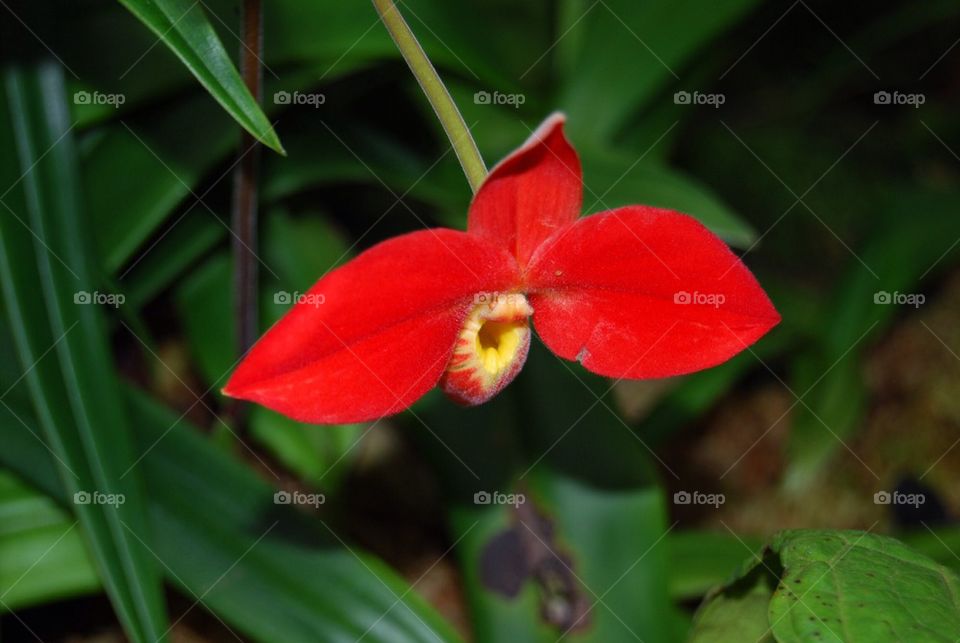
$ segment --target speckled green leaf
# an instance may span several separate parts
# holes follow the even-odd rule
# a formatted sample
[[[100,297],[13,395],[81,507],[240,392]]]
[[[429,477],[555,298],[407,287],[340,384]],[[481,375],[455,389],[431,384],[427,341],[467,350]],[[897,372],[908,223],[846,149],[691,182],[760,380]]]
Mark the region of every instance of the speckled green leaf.
[[[734,581],[712,593],[697,614],[690,640],[721,643],[753,639],[768,626],[779,643],[835,642],[840,643],[868,643],[876,641],[896,641],[955,642],[960,631],[960,576],[894,539],[858,531],[790,530],[776,535],[765,551],[763,562],[751,561]],[[758,602],[769,598],[767,610],[758,610]]]
[[[960,634],[960,577],[954,572],[926,558],[894,539],[861,532],[790,531],[781,533],[772,543],[772,548],[779,552],[784,568],[781,584],[770,603],[769,616],[776,639],[784,642],[839,641],[846,643],[867,643],[877,641],[941,641],[953,643]]]

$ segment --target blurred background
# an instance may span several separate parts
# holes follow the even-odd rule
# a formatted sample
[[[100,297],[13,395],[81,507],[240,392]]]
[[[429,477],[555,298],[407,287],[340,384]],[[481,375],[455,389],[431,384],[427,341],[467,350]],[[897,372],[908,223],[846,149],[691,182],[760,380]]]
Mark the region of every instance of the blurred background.
[[[397,3],[446,83],[489,166],[524,141],[550,111],[566,111],[568,133],[584,164],[586,213],[639,202],[693,214],[731,244],[770,294],[784,321],[753,348],[720,367],[683,378],[640,382],[606,381],[535,346],[518,380],[486,406],[461,410],[435,390],[408,412],[368,425],[306,427],[261,408],[234,409],[218,392],[238,359],[230,221],[234,170],[252,150],[240,124],[272,143],[270,123],[287,154],[259,148],[261,331],[327,270],[385,238],[426,226],[464,227],[471,193],[442,129],[369,2],[274,0],[263,6],[263,116],[239,89],[240,3],[235,0],[0,2],[3,73],[0,144],[0,635],[6,641],[362,641],[683,641],[698,603],[781,528],[853,528],[894,535],[938,562],[960,568],[960,271],[960,131],[956,114],[960,60],[957,3],[655,0],[485,0],[467,3],[409,0]]]

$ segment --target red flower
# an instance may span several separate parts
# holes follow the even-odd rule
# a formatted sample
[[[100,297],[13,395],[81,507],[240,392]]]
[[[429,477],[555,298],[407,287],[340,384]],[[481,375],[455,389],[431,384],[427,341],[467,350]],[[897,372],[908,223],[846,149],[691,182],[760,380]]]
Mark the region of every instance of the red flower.
[[[690,216],[649,206],[630,206],[581,218],[582,183],[579,159],[562,132],[563,116],[554,114],[522,146],[494,168],[471,203],[467,232],[436,228],[410,233],[378,244],[324,277],[252,348],[223,390],[229,396],[252,400],[303,422],[346,423],[382,417],[405,409],[439,383],[452,398],[471,405],[487,401],[513,379],[525,361],[530,339],[530,317],[544,343],[560,357],[581,362],[587,369],[608,377],[640,379],[674,376],[717,365],[741,351],[778,323],[779,316],[751,273],[719,238]]]

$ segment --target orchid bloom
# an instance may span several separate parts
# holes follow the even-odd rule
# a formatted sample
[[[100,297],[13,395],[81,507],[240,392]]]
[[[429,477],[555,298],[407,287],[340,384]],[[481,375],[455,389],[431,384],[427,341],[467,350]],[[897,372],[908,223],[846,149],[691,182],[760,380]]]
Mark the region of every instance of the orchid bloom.
[[[227,395],[257,402],[299,421],[324,424],[366,421],[403,411],[437,384],[454,400],[470,405],[486,402],[511,382],[524,364],[531,339],[531,318],[543,343],[561,358],[579,361],[587,370],[613,378],[646,379],[680,375],[720,364],[746,348],[779,322],[779,315],[751,273],[719,238],[690,216],[650,206],[628,206],[580,218],[582,181],[579,158],[563,133],[563,116],[555,113],[526,142],[493,169],[471,202],[466,232],[447,229],[425,229],[381,242],[323,277],[258,341],[235,371],[224,390]]]

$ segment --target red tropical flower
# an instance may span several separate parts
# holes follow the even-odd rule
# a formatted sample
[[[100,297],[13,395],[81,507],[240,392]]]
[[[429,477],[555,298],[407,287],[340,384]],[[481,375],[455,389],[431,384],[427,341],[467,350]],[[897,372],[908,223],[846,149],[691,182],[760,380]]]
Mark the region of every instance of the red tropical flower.
[[[544,344],[563,359],[576,360],[595,373],[614,378],[646,379],[679,375],[717,365],[749,346],[779,322],[779,315],[751,273],[719,238],[690,216],[649,206],[629,206],[581,218],[582,183],[579,159],[562,132],[563,116],[554,114],[527,141],[493,169],[470,205],[467,232],[431,228],[383,241],[324,277],[252,348],[224,388],[226,395],[254,401],[305,423],[345,423],[382,417],[405,409],[438,383],[455,400],[468,404],[484,403],[510,382],[522,367],[529,347],[531,318]]]

